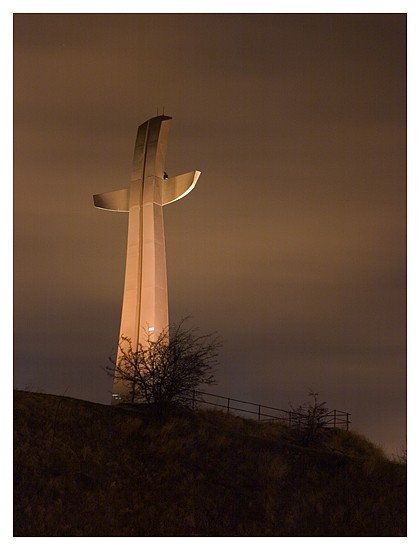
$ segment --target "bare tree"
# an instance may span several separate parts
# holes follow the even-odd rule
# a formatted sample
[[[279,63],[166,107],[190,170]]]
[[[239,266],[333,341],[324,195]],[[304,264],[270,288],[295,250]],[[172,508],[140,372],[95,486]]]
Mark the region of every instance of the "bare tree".
[[[318,393],[310,391],[308,396],[312,398],[312,402],[307,402],[297,407],[291,407],[291,414],[292,428],[299,443],[304,444],[312,443],[318,440],[322,432],[322,428],[327,424],[327,418],[329,414],[329,410],[326,406],[326,402],[318,402]]]
[[[202,384],[215,384],[212,372],[217,364],[218,351],[221,346],[219,338],[216,334],[199,335],[196,328],[188,329],[184,327],[184,320],[179,324],[166,328],[159,334],[147,334],[147,341],[143,344],[139,343],[137,349],[133,349],[131,340],[123,335],[119,344],[119,359],[117,364],[115,358],[109,357],[114,366],[108,368],[108,373],[117,380],[121,380],[127,387],[127,396],[124,401],[141,402],[163,406],[174,402],[182,404],[186,404],[191,401],[193,390]]]

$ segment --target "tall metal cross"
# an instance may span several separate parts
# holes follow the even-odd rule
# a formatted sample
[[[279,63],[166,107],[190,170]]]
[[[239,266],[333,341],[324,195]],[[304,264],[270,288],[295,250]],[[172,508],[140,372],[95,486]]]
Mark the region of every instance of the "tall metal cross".
[[[123,336],[129,338],[134,351],[142,344],[168,327],[168,300],[166,262],[163,215],[163,206],[185,197],[195,186],[201,172],[193,171],[177,176],[168,178],[164,169],[169,129],[172,121],[172,117],[161,115],[150,119],[138,127],[130,187],[93,196],[95,207],[106,210],[129,213],[125,280],[119,340]],[[114,381],[113,401],[118,400],[129,391],[121,383]],[[119,349],[117,363],[121,354]]]

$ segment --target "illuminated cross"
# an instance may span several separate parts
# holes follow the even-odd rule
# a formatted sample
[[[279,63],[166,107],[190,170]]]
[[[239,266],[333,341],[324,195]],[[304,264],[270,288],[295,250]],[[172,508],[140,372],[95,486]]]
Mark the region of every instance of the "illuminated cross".
[[[145,344],[148,337],[152,337],[168,327],[168,301],[166,263],[163,216],[163,206],[180,199],[193,190],[201,172],[195,171],[169,178],[164,169],[169,129],[172,121],[171,117],[162,115],[150,119],[138,128],[134,154],[130,188],[94,195],[94,204],[97,208],[119,212],[129,212],[125,279],[119,343],[123,335],[131,340],[133,350],[137,350],[138,344]],[[128,391],[121,383],[114,381],[113,400],[117,400]]]

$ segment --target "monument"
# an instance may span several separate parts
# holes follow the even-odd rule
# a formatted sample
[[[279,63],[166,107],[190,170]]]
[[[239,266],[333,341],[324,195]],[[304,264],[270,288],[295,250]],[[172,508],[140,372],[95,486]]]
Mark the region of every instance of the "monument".
[[[167,280],[163,214],[163,206],[185,197],[195,186],[201,172],[193,171],[169,178],[165,171],[165,160],[169,130],[172,120],[169,116],[161,115],[148,120],[138,128],[134,154],[130,187],[93,196],[95,207],[106,210],[129,213],[125,279],[119,339],[123,336],[131,339],[132,349],[136,350],[139,344],[145,345],[147,340],[168,327],[168,303]],[[113,395],[113,402],[120,400],[128,391],[121,382],[114,380]],[[120,356],[120,350],[117,357],[117,363]]]

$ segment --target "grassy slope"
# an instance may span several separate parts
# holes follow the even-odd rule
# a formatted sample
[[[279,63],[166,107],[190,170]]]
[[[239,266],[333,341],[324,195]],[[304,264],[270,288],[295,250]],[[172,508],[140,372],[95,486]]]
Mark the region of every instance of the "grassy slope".
[[[248,421],[217,411],[174,411],[164,419],[159,419],[146,408],[130,411],[67,398],[17,391],[15,395],[15,465],[14,536],[367,536],[406,536],[405,513],[406,467],[387,460],[379,449],[360,436],[342,431],[328,431],[319,445],[306,448],[296,445],[291,432],[283,426]]]

